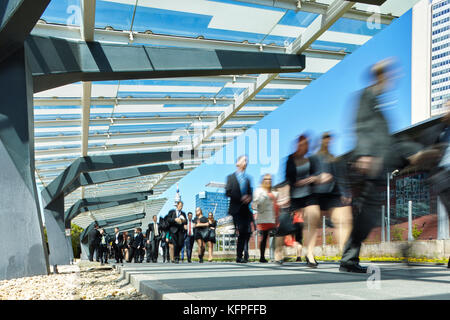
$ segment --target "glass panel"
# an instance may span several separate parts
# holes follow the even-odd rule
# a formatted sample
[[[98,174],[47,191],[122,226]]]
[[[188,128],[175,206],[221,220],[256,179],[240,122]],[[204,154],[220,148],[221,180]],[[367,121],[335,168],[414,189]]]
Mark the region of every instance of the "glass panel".
[[[141,32],[150,31],[156,34],[161,34],[190,37],[203,37],[209,39],[215,39],[241,42],[246,41],[253,43],[260,43],[264,37],[279,20],[284,15],[284,10],[259,6],[252,6],[253,10],[249,10],[248,6],[238,2],[230,1],[210,1],[200,4],[194,4],[186,1],[186,6],[180,5],[180,2],[169,2],[153,3],[153,7],[138,5],[133,26],[133,31]]]
[[[134,8],[134,5],[115,3],[110,1],[100,0],[96,0],[96,15],[95,28],[100,28],[102,29],[108,26],[113,28],[116,30],[131,30],[131,26]]]
[[[48,23],[53,23],[65,25],[76,26],[81,26],[82,16],[80,0],[59,0],[57,1],[51,1],[41,17],[44,20]]]

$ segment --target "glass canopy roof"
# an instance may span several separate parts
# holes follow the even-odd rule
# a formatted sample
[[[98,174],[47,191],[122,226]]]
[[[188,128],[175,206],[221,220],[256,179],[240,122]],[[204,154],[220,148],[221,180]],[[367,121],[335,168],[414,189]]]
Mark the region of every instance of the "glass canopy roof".
[[[215,152],[307,86],[369,40],[412,6],[416,1],[388,0],[380,7],[356,3],[301,52],[306,56],[306,69],[300,73],[272,75],[272,80],[265,85],[258,85],[261,75],[242,75],[75,83],[35,94],[34,99],[36,180],[39,189],[45,187],[78,157],[84,156],[169,150],[184,140],[194,138],[199,129],[211,129],[213,134],[202,140],[198,148]],[[314,22],[323,15],[331,15],[342,1],[251,0],[245,1],[215,0],[52,0],[31,34],[81,40],[152,46],[166,46],[288,53],[300,38],[314,27]],[[165,191],[201,163],[200,159],[185,163],[184,170],[107,183],[80,188],[65,198],[66,209],[81,198],[118,194],[153,189],[155,194],[146,202],[83,214],[72,221],[84,228],[94,220],[140,212],[151,207],[152,213],[158,213],[167,199],[163,198]],[[217,126],[217,120],[233,107],[238,110],[222,125]],[[249,101],[242,98],[249,93],[254,93]],[[150,221],[151,217],[146,217],[144,223]]]

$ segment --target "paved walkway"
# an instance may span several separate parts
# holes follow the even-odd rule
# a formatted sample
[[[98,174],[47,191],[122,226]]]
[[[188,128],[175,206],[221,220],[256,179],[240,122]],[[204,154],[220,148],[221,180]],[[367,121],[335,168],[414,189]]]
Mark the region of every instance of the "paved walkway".
[[[286,263],[281,266],[271,263],[264,264],[258,263],[237,264],[228,262],[218,263],[203,263],[193,262],[176,264],[152,263],[130,264],[116,265],[117,269],[136,289],[154,299],[197,300],[344,300],[442,299],[450,300],[450,270],[443,266],[407,266],[403,264],[385,263],[362,264],[373,267],[375,273],[369,274],[339,273],[337,263],[321,263],[317,269],[306,268],[304,263],[294,262]]]

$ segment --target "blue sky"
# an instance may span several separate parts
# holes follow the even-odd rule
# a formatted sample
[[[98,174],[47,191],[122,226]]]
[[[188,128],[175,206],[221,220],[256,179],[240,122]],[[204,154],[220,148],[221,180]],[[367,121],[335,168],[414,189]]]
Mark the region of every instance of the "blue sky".
[[[325,131],[332,131],[336,138],[332,150],[333,154],[338,155],[350,150],[354,144],[354,140],[350,130],[358,92],[368,84],[368,70],[375,62],[388,57],[395,57],[402,74],[389,96],[390,100],[395,100],[396,104],[388,108],[384,111],[390,122],[392,132],[410,126],[411,112],[410,108],[411,100],[411,27],[412,15],[410,10],[401,17],[393,22],[389,27],[385,28],[364,45],[347,57],[332,69],[256,124],[249,130],[268,130],[268,137],[274,129],[278,134],[279,148],[271,156],[273,167],[269,168],[261,163],[263,159],[250,157],[250,163],[246,172],[252,177],[254,188],[259,184],[260,177],[265,171],[274,173],[275,183],[283,182],[285,159],[293,151],[295,138],[300,134],[307,131],[318,141],[321,133]],[[204,163],[179,181],[179,185],[185,211],[193,211],[195,207],[195,196],[198,192],[206,190],[205,185],[211,181],[225,182],[227,175],[235,171],[235,164],[212,164]],[[249,153],[248,143],[245,149],[238,149],[239,143],[246,135],[242,135],[213,156],[209,162],[218,162],[218,158],[226,160],[227,156],[233,160],[242,153]],[[176,189],[175,185],[163,194],[169,200],[160,212],[163,217],[172,208]],[[269,143],[269,151],[271,146],[276,146]]]

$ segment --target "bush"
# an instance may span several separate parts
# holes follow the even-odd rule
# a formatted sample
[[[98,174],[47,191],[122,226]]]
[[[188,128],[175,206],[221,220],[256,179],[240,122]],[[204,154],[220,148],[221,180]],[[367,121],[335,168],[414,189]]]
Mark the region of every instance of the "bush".
[[[404,228],[396,227],[395,226],[392,230],[392,240],[395,241],[401,241],[403,240],[403,236]]]
[[[74,258],[80,258],[81,253],[80,236],[84,229],[75,224],[72,224],[71,227],[71,237],[73,252]]]
[[[333,233],[331,232],[327,235],[326,236],[326,244],[328,245],[332,245],[334,244]]]
[[[412,231],[412,234],[414,238],[414,240],[417,240],[423,232],[424,226],[423,224],[422,229],[419,230],[418,226],[417,228],[417,224],[414,224]]]

